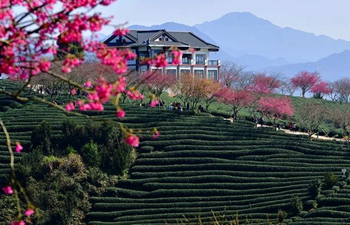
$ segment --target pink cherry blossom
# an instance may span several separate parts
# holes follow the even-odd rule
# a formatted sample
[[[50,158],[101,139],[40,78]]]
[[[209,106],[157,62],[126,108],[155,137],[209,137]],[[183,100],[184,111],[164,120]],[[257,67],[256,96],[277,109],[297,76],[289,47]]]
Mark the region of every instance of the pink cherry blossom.
[[[130,99],[135,100],[142,100],[144,98],[144,94],[143,96],[139,91],[134,88],[129,89],[131,90],[126,91],[127,96],[128,95]]]
[[[173,56],[173,59],[172,64],[175,65],[180,65],[182,61],[181,60],[182,53],[181,50],[173,50],[172,52]]]
[[[25,222],[22,220],[20,221],[11,222],[11,225],[25,225]]]
[[[159,103],[160,102],[156,99],[152,101],[151,100],[150,107],[154,107],[158,105]]]
[[[119,28],[113,32],[113,35],[120,36],[124,36],[130,32],[127,28]]]
[[[85,87],[91,87],[92,85],[91,81],[86,81],[84,84]]]
[[[29,217],[30,216],[33,214],[34,214],[34,210],[32,209],[27,209],[24,214],[25,215]]]
[[[95,15],[89,18],[91,19],[89,20],[90,24],[90,30],[94,32],[99,31],[101,30],[103,26],[109,23],[109,20],[104,19],[99,15]]]
[[[155,131],[155,132],[152,136],[153,139],[155,139],[159,137],[160,136],[160,132],[159,131]]]
[[[13,193],[13,190],[11,186],[5,186],[7,187],[3,187],[2,189],[5,193],[9,195]]]
[[[125,117],[126,112],[119,107],[117,110],[116,115],[118,118],[122,118]]]
[[[73,102],[71,102],[67,104],[65,108],[67,111],[71,111],[75,109],[75,106]]]
[[[150,63],[156,67],[166,67],[168,63],[167,64],[167,60],[164,54],[159,54],[161,55],[157,55],[154,60],[150,61]]]
[[[124,141],[125,143],[134,147],[138,147],[139,145],[139,139],[136,135],[130,134],[128,134],[124,139]]]
[[[24,149],[23,148],[19,142],[16,142],[16,146],[15,151],[19,153],[20,152]]]

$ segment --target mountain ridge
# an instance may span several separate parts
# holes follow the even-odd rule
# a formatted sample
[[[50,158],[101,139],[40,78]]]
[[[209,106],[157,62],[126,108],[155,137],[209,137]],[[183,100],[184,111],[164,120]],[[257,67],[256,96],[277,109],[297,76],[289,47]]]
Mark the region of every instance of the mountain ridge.
[[[271,71],[283,73],[288,76],[292,76],[301,70],[306,70],[317,71],[328,80],[333,80],[337,76],[347,76],[348,67],[344,64],[350,62],[350,55],[342,52],[350,50],[350,41],[332,38],[325,35],[316,35],[310,32],[301,31],[290,27],[280,27],[265,19],[260,18],[249,12],[232,12],[222,16],[216,20],[208,21],[192,26],[171,22],[150,26],[134,25],[127,27],[130,29],[164,29],[174,31],[190,31],[206,41],[219,46],[221,51],[211,54],[211,58],[221,60],[221,62],[232,61],[242,66],[247,70],[256,71]],[[343,64],[337,63],[341,60]],[[336,54],[337,60],[334,59]],[[339,57],[344,57],[342,60]]]

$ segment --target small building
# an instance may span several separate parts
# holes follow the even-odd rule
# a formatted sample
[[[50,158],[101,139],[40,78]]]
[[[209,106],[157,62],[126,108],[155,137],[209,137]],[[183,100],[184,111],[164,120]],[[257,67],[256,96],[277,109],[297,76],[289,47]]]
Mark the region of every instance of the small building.
[[[167,31],[162,29],[160,30],[130,30],[130,32],[124,36],[120,36],[112,35],[105,39],[104,43],[111,47],[121,48],[126,47],[132,50],[138,57],[134,60],[130,60],[128,63],[129,68],[136,71],[143,72],[151,70],[154,71],[158,71],[164,74],[168,74],[176,76],[178,79],[180,74],[185,73],[193,74],[205,78],[219,80],[220,68],[220,60],[211,60],[209,57],[209,53],[219,51],[219,47],[215,45],[208,43],[191,32]],[[163,53],[167,56],[168,65],[164,68],[157,68],[144,63],[146,58],[153,58],[155,55]],[[172,57],[170,53],[173,46],[182,51],[182,56],[180,65],[171,65]]]

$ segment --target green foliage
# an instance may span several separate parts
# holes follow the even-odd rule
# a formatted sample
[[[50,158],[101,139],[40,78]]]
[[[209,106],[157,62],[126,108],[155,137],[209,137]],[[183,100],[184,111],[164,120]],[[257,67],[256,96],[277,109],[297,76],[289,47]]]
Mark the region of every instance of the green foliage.
[[[65,155],[74,154],[76,154],[77,153],[75,149],[71,146],[70,145],[66,148],[65,153]]]
[[[314,179],[311,184],[310,184],[308,188],[309,192],[312,197],[316,198],[321,194],[322,188],[322,184],[320,180],[321,179]]]
[[[0,194],[0,225],[7,225],[16,220],[15,216],[17,215],[16,206],[17,203],[15,198],[14,195],[10,195]]]
[[[40,168],[43,173],[43,177],[39,179],[34,177],[30,177],[26,184],[26,191],[35,206],[42,211],[41,216],[35,220],[35,224],[79,224],[84,218],[84,214],[90,209],[90,204],[88,201],[88,195],[84,189],[83,182],[86,178],[86,172],[80,156],[72,154],[68,156],[60,159],[53,156],[43,158],[39,165]]]
[[[301,198],[297,195],[292,195],[290,200],[290,204],[292,212],[297,214],[303,210],[303,204]]]
[[[81,153],[83,159],[86,164],[90,166],[99,167],[101,163],[102,157],[101,159],[101,155],[99,151],[98,145],[96,144],[91,140],[90,143],[85,144],[82,148]]]
[[[62,140],[58,141],[58,143],[60,143],[61,148],[65,149],[69,146],[70,146],[74,149],[80,149],[83,145],[89,141],[89,138],[86,137],[84,128],[72,119],[66,119],[62,124],[62,131],[63,135]]]
[[[277,218],[277,222],[278,224],[282,224],[284,220],[285,219],[286,219],[288,215],[286,211],[280,209],[279,211],[278,209]]]
[[[32,144],[34,148],[40,148],[44,153],[45,154],[53,154],[53,150],[51,145],[52,131],[52,127],[48,122],[44,121],[32,131],[31,140]]]
[[[327,172],[324,176],[324,181],[327,187],[331,188],[332,187],[338,182],[339,178],[332,172]]]

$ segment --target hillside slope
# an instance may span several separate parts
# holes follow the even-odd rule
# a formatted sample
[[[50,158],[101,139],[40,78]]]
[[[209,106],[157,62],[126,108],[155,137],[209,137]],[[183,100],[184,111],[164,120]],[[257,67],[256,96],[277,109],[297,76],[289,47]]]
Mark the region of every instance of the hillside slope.
[[[349,147],[345,143],[328,141],[308,141],[305,136],[289,135],[282,132],[277,132],[269,127],[253,129],[253,123],[245,121],[228,122],[218,117],[212,117],[208,114],[190,115],[185,113],[175,113],[165,109],[138,107],[140,106],[122,105],[128,116],[121,120],[127,127],[142,131],[138,157],[131,169],[128,179],[120,180],[116,187],[110,187],[103,197],[91,197],[92,209],[86,216],[86,222],[91,225],[128,225],[165,224],[165,220],[171,224],[176,224],[185,216],[195,223],[195,216],[200,214],[203,221],[208,221],[212,211],[232,216],[238,213],[241,219],[265,220],[267,213],[274,222],[279,209],[289,213],[283,224],[291,225],[348,224],[350,216],[350,179],[342,177],[341,169],[348,168],[350,161]],[[30,144],[31,131],[44,119],[52,125],[54,134],[59,134],[59,128],[68,115],[52,107],[36,103],[26,104],[19,107],[10,101],[15,106],[0,113],[1,118],[5,123],[13,141],[20,141],[24,148],[23,153],[16,155],[16,163],[20,158],[21,154],[25,154]],[[0,186],[4,186],[6,177],[9,171],[9,157],[3,132],[0,141]],[[319,196],[313,196],[307,189],[316,178],[324,182],[324,175],[331,171],[340,180],[334,185],[328,186],[324,185]],[[115,107],[107,106],[105,112],[89,112],[89,114],[102,118],[115,118]],[[294,212],[290,204],[292,196],[298,196],[304,205],[300,213]],[[154,140],[150,131],[156,126],[162,136]],[[75,118],[79,122],[85,122],[84,118]],[[3,104],[5,98],[0,98]]]
[[[139,111],[130,108],[131,113],[125,121],[130,127],[146,129],[156,126],[161,133],[159,139],[153,140],[150,135],[142,138],[138,157],[128,179],[121,180],[116,187],[111,187],[105,197],[92,197],[93,207],[87,217],[90,225],[113,224],[138,225],[145,224],[164,224],[164,220],[171,224],[177,224],[183,217],[192,218],[200,214],[203,221],[208,221],[212,211],[234,215],[237,211],[241,218],[265,219],[267,214],[272,218],[276,218],[278,210],[284,210],[289,214],[285,224],[344,224],[350,216],[346,209],[350,204],[348,180],[342,177],[341,169],[349,166],[350,158],[347,148],[340,143],[323,141],[309,142],[306,137],[289,135],[266,128],[254,129],[251,122],[236,121],[232,124],[219,118],[211,118],[206,115],[187,116],[151,109]],[[328,172],[333,172],[341,181],[334,187],[324,187],[320,196],[314,198],[307,189],[314,179],[318,178],[323,182],[323,176]],[[289,202],[295,194],[303,201],[303,210],[300,214],[294,213]],[[162,120],[157,116],[167,114]],[[314,209],[314,203],[318,203],[318,208]]]

